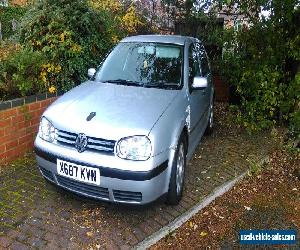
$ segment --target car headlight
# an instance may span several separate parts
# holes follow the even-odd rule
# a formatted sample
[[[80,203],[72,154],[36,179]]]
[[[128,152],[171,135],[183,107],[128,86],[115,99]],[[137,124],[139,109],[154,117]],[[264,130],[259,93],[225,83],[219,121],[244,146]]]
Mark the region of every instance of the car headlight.
[[[53,142],[55,138],[55,129],[51,122],[46,118],[44,117],[42,117],[40,123],[39,130],[39,134],[40,138],[41,138],[49,142]]]
[[[146,136],[133,136],[131,137],[123,138],[119,140],[116,146],[116,152],[117,156],[124,159],[135,160],[148,160],[151,155],[151,143],[148,137]]]

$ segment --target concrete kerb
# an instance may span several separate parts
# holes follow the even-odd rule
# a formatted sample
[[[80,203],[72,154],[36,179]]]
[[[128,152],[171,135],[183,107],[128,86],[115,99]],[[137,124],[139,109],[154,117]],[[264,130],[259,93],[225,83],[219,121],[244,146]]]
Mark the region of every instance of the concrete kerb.
[[[244,171],[244,173],[234,178],[233,180],[229,181],[218,187],[208,196],[189,210],[177,218],[172,222],[158,231],[151,235],[141,242],[135,247],[132,249],[140,250],[148,248],[178,228],[192,217],[202,209],[207,206],[218,197],[221,196],[228,191],[239,181],[248,173]]]

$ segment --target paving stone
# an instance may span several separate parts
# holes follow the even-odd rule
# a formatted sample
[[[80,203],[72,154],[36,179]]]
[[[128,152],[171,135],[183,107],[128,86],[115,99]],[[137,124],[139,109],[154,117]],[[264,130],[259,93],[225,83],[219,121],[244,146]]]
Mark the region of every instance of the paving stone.
[[[180,214],[181,213],[176,210],[172,208],[174,207],[168,206],[170,207],[166,207],[165,211],[171,215],[175,218],[180,215]]]
[[[120,248],[120,250],[127,250],[131,249],[131,246],[124,244],[126,245],[122,245]]]
[[[32,237],[30,238],[29,238],[27,242],[28,244],[29,245],[34,248],[43,249],[47,244],[48,243],[40,238]]]
[[[58,235],[51,232],[46,232],[43,238],[45,240],[50,242],[51,241],[56,241],[54,240],[58,239]]]
[[[107,241],[103,248],[103,249],[110,250],[119,250],[120,248],[119,246],[115,244],[115,242],[111,239],[107,240],[105,241]]]
[[[153,217],[149,218],[146,222],[152,229],[154,232],[159,230],[161,227],[161,225],[153,219]]]
[[[146,238],[146,234],[139,228],[135,227],[134,229],[133,227],[133,233],[138,240],[139,241],[141,241]]]
[[[59,215],[60,217],[66,220],[69,220],[71,217],[72,216],[70,212],[66,211],[61,211]]]
[[[155,232],[154,228],[151,227],[148,223],[144,222],[142,222],[139,226],[140,229],[144,232],[146,236],[148,236]]]
[[[15,240],[13,239],[17,239],[16,238],[19,234],[20,232],[16,230],[10,230],[7,232],[7,236],[12,239]]]
[[[186,210],[187,209],[182,206],[180,205],[182,204],[178,204],[178,205],[172,207],[172,209],[173,209],[179,212],[179,214],[181,214],[185,212]]]
[[[126,237],[123,236],[121,231],[115,230],[112,232],[111,233],[111,238],[113,239],[114,243],[120,247],[124,245],[126,245]]]
[[[53,250],[60,249],[60,247],[56,241],[49,241],[51,242],[47,242],[44,248],[44,250]]]
[[[140,242],[138,240],[132,232],[126,232],[125,235],[125,239],[126,243],[132,246],[134,246]]]
[[[180,203],[180,204],[184,209],[185,207],[185,211],[186,210],[192,207],[193,205],[193,204],[192,200],[188,199],[183,199]]]
[[[23,243],[27,242],[27,241],[29,237],[29,235],[22,232],[20,232],[16,237],[15,239],[20,242],[24,242]]]
[[[64,237],[59,237],[59,240],[58,238],[57,242],[61,249],[62,248],[67,248],[71,242],[69,239],[65,239]]]
[[[80,249],[81,249],[80,245],[77,243],[73,242],[69,242],[68,247],[66,248],[71,249],[77,249],[75,250]]]
[[[162,226],[163,226],[167,225],[169,221],[167,219],[163,218],[161,214],[158,214],[154,216],[153,219],[154,220]]]
[[[33,217],[32,219],[27,222],[34,227],[41,227],[39,228],[43,227],[44,223],[43,220],[36,217]]]
[[[20,228],[20,231],[24,233],[24,234],[28,234],[28,235],[36,237],[41,238],[44,236],[45,232],[44,230],[38,227],[30,225],[31,224],[25,223],[27,224],[23,224]]]
[[[11,245],[12,241],[12,239],[6,236],[0,236],[0,247],[6,248],[10,247],[8,246]]]
[[[12,250],[28,250],[30,249],[29,246],[26,245],[22,243],[16,241],[12,243],[9,248]]]
[[[165,210],[161,212],[160,215],[169,222],[173,221],[175,218],[174,216],[170,214]]]

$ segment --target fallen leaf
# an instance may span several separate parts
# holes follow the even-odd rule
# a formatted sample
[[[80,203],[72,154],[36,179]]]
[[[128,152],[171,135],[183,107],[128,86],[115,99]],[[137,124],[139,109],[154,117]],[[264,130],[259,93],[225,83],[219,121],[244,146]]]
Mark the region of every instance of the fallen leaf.
[[[208,233],[204,231],[203,230],[200,234],[201,237],[206,237],[204,236],[208,235]]]
[[[93,236],[93,232],[87,232],[86,234],[88,237],[92,237]]]
[[[245,206],[244,205],[245,210],[250,211],[252,210],[251,207]]]

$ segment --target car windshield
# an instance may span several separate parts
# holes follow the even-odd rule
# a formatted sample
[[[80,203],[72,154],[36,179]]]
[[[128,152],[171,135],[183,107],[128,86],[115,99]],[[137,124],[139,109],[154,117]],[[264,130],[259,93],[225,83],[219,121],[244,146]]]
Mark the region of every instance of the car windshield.
[[[121,43],[115,47],[100,67],[95,76],[95,81],[108,82],[117,84],[148,87],[172,89],[177,89],[181,87],[182,83],[183,48],[182,46],[172,44],[150,43],[145,43],[132,42],[128,43]]]

